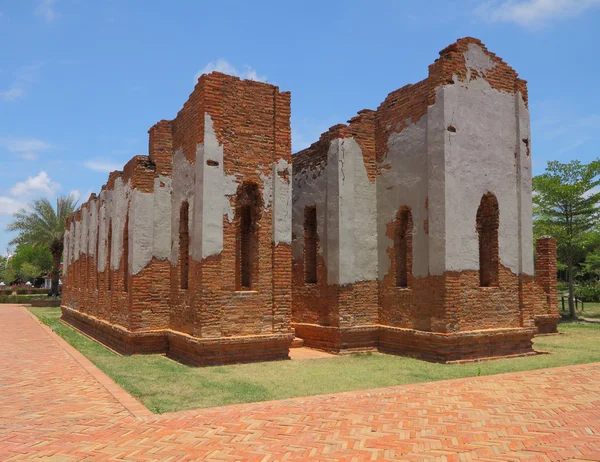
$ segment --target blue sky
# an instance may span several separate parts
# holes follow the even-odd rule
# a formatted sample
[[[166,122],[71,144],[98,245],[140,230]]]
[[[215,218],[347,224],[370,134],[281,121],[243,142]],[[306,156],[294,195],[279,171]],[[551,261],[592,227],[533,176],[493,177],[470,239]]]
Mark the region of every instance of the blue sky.
[[[600,93],[598,88],[600,31],[600,0],[430,0],[426,2],[397,1],[232,1],[206,2],[187,0],[0,0],[0,147],[0,253],[4,253],[11,236],[4,230],[14,211],[36,197],[73,193],[84,199],[101,188],[110,170],[121,168],[133,155],[147,153],[147,129],[160,119],[173,118],[192,90],[197,76],[201,71],[217,69],[243,77],[266,80],[292,92],[292,127],[294,152],[308,145],[330,126],[348,120],[361,108],[376,108],[390,91],[422,79],[441,49],[463,36],[476,36],[529,81],[534,173],[541,173],[547,160],[567,161],[578,158],[585,162],[600,156]]]

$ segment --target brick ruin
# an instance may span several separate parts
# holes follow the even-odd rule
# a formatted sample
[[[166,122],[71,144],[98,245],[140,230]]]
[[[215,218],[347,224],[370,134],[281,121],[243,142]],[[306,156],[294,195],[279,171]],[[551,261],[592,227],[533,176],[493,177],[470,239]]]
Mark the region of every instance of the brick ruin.
[[[149,156],[135,156],[121,171],[111,173],[107,183],[67,220],[63,271],[63,320],[122,353],[164,353],[184,363],[200,365],[288,358],[289,349],[296,336],[309,347],[336,352],[375,350],[445,362],[533,353],[531,340],[535,334],[557,332],[556,243],[551,237],[537,241],[534,278],[530,141],[526,81],[476,39],[464,38],[442,50],[423,81],[392,92],[376,110],[362,110],[347,123],[333,126],[310,147],[291,156],[290,94],[270,85],[215,73],[203,75],[175,120],[162,120],[150,129]]]

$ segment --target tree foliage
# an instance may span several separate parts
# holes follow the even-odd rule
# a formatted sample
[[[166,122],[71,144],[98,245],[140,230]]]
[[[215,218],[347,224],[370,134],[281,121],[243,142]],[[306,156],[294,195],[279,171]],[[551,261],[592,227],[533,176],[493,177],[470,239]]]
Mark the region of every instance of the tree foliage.
[[[10,285],[16,281],[17,277],[16,271],[9,266],[7,266],[1,271],[0,272],[0,282],[4,282],[6,285]]]
[[[27,244],[17,246],[17,247],[13,256],[10,261],[13,268],[20,274],[23,263],[28,263],[37,267],[44,273],[49,272],[52,268],[52,255],[47,246]]]
[[[52,255],[52,293],[57,295],[60,266],[63,248],[63,242],[67,216],[75,210],[77,204],[72,196],[60,196],[57,200],[55,210],[50,201],[44,198],[33,201],[30,205],[30,210],[22,209],[13,215],[13,220],[7,227],[8,231],[18,232],[17,236],[10,244],[25,245],[30,244],[36,246],[47,247]]]
[[[17,273],[21,281],[30,281],[38,278],[42,275],[42,271],[39,266],[37,266],[28,262],[24,262]]]
[[[574,263],[579,259],[583,260],[592,247],[598,247],[600,236],[596,230],[600,209],[599,205],[600,199],[600,159],[584,164],[576,160],[568,163],[549,161],[545,173],[533,178],[533,192],[535,233],[539,235],[546,234],[556,237],[559,257],[567,264],[569,292],[569,308],[571,317],[575,317],[575,309],[573,301],[573,275]]]

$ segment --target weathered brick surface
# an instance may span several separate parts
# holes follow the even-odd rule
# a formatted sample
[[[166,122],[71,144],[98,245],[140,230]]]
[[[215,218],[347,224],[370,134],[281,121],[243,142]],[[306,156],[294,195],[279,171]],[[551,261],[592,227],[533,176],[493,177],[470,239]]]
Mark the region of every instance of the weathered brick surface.
[[[64,319],[123,353],[164,352],[187,363],[200,364],[287,358],[289,345],[293,337],[291,326],[291,256],[289,242],[274,242],[274,228],[272,185],[273,166],[281,161],[291,163],[290,116],[290,96],[274,86],[215,73],[201,77],[190,97],[174,120],[161,120],[149,130],[149,156],[135,156],[121,171],[110,174],[102,200],[94,202],[99,211],[108,200],[126,200],[124,224],[113,216],[99,227],[107,227],[110,237],[95,245],[103,246],[108,261],[119,250],[120,260],[114,269],[107,264],[104,271],[98,272],[97,250],[91,258],[89,250],[83,251],[68,265],[65,277]],[[133,193],[159,194],[158,189],[168,187],[173,173],[174,152],[182,152],[197,173],[196,152],[205,140],[206,117],[210,117],[215,136],[223,152],[223,174],[235,178],[238,193],[226,197],[235,213],[232,221],[223,215],[223,250],[218,254],[200,260],[192,259],[191,247],[199,244],[191,239],[194,223],[194,209],[187,210],[188,230],[172,229],[171,233],[181,244],[176,262],[154,256],[143,268],[134,274],[128,259],[135,250],[131,244],[142,231],[129,221]],[[243,247],[249,255],[250,288],[241,285],[240,252]],[[253,205],[251,223],[243,223],[245,192],[248,188],[252,189]],[[87,203],[68,220],[79,230]],[[111,198],[118,180],[126,186],[125,199]],[[277,173],[286,183],[291,181],[290,169]],[[181,204],[172,202],[173,212],[179,214]],[[246,236],[239,230],[244,226],[252,231]],[[218,201],[219,197],[205,197],[205,201]],[[75,235],[67,239],[78,242],[82,238]],[[182,275],[187,275],[187,284],[182,284]],[[154,233],[161,224],[154,223]]]
[[[415,231],[429,237],[430,223],[437,223],[429,208],[429,191],[414,205],[403,204],[378,229],[392,244],[381,251],[389,257],[390,268],[374,276],[341,285],[328,281],[327,238],[305,223],[305,234],[291,237],[302,241],[303,255],[293,260],[289,240],[275,241],[274,180],[293,181],[291,168],[279,170],[273,166],[292,164],[294,173],[320,174],[327,169],[329,147],[340,140],[355,141],[360,149],[368,186],[377,186],[378,179],[391,165],[386,161],[390,139],[423,118],[435,103],[438,88],[482,78],[495,90],[527,99],[527,87],[514,70],[475,39],[465,38],[442,50],[423,81],[392,91],[376,110],[362,110],[346,124],[334,125],[306,150],[291,157],[290,95],[274,86],[216,73],[202,76],[175,119],[158,121],[149,131],[149,156],[134,156],[121,171],[112,172],[98,197],[93,195],[67,220],[66,259],[63,296],[65,320],[116,349],[128,353],[161,351],[190,364],[203,364],[285,358],[294,332],[309,346],[338,352],[374,349],[443,361],[530,353],[533,332],[555,332],[558,318],[556,296],[556,248],[552,238],[537,241],[536,277],[503,266],[498,237],[502,209],[493,193],[485,193],[473,224],[479,236],[480,271],[448,271],[415,276],[413,266],[426,256],[414,255]],[[203,208],[222,198],[205,193],[203,207],[199,207],[202,171],[215,166],[222,167],[228,188],[223,198],[233,211],[222,215],[222,250],[198,259],[198,243],[205,239],[195,227],[202,221]],[[143,194],[158,197],[166,191],[171,194],[171,223],[179,223],[179,229],[171,229],[171,254],[156,244],[132,245],[145,233],[158,233],[168,219],[152,217],[154,230],[139,228],[139,217],[132,221],[133,198]],[[174,159],[184,158],[192,178],[191,192],[176,192]],[[494,65],[484,73],[467,67],[465,53],[474,44]],[[222,166],[211,158],[199,166],[197,156],[213,140],[223,152]],[[151,257],[143,268],[132,269],[134,260],[150,246]],[[103,234],[91,232],[93,213]],[[123,216],[106,214],[118,204]],[[102,266],[100,255],[116,261]],[[343,164],[345,154],[341,149],[336,158]],[[355,198],[371,197],[356,189]]]
[[[537,243],[536,279],[526,274],[517,274],[503,265],[499,252],[498,227],[502,219],[496,198],[491,192],[483,195],[476,221],[471,226],[476,227],[479,237],[480,271],[446,271],[441,275],[413,276],[412,271],[413,258],[427,258],[423,255],[412,257],[412,230],[420,228],[429,236],[430,216],[406,229],[405,221],[412,220],[415,211],[405,205],[401,205],[394,220],[386,223],[385,233],[393,245],[385,250],[390,261],[390,269],[377,281],[361,281],[342,287],[328,283],[325,257],[317,258],[317,284],[305,282],[306,263],[302,257],[293,260],[293,318],[296,334],[304,339],[306,345],[333,351],[359,349],[367,346],[389,352],[411,354],[430,360],[447,361],[530,353],[535,326],[539,332],[555,332],[558,315],[556,307],[556,255],[551,243],[544,240]],[[295,175],[308,171],[313,175],[327,171],[328,151],[335,139],[353,138],[360,146],[369,180],[377,182],[383,170],[392,166],[385,162],[391,137],[419,121],[435,103],[437,90],[444,85],[452,85],[476,78],[484,79],[493,89],[510,94],[520,94],[527,105],[527,85],[511,67],[491,52],[478,39],[464,38],[442,50],[439,58],[429,68],[428,78],[391,92],[375,111],[363,110],[346,125],[338,124],[323,133],[318,141],[293,157]],[[465,55],[471,45],[476,45],[493,64],[492,68],[482,74],[467,68]],[[373,302],[377,308],[376,317],[362,316],[370,311]],[[316,236],[316,241],[323,246],[328,236]],[[429,213],[429,198],[424,196],[425,210]],[[344,328],[357,328],[352,336]],[[370,287],[365,291],[357,291],[355,287]],[[303,240],[304,236],[295,234],[294,239]],[[371,298],[377,290],[377,301]]]

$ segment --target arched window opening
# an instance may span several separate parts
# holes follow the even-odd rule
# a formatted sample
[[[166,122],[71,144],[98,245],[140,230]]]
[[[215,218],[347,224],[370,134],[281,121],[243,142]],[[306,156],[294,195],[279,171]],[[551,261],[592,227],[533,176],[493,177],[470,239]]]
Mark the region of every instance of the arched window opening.
[[[180,289],[188,289],[189,267],[189,203],[185,200],[181,206],[180,211],[179,234],[179,252],[180,274]]]
[[[412,240],[413,226],[412,213],[409,208],[403,207],[398,214],[394,246],[395,248],[396,270],[396,286],[405,288],[409,286],[409,275],[412,271]]]
[[[123,239],[123,272],[124,292],[128,292],[128,288],[129,258],[129,233],[128,229],[129,225],[129,213],[128,211],[124,228]]]
[[[107,258],[107,267],[108,287],[108,291],[112,291],[112,267],[111,263],[112,249],[112,221],[109,221],[109,225],[107,239],[108,243]]]
[[[305,283],[317,283],[317,259],[318,245],[317,222],[316,206],[310,206],[305,208],[304,225],[304,254],[305,276]]]
[[[249,290],[253,289],[257,281],[258,269],[258,221],[261,205],[257,185],[250,183],[244,183],[239,190],[237,198],[237,211],[236,209],[238,231],[237,235],[236,256],[236,286],[238,290]]]
[[[488,193],[482,197],[477,213],[476,224],[479,242],[480,287],[498,286],[499,282],[498,276],[499,272],[498,237],[499,219],[499,209],[497,200],[494,194]]]

